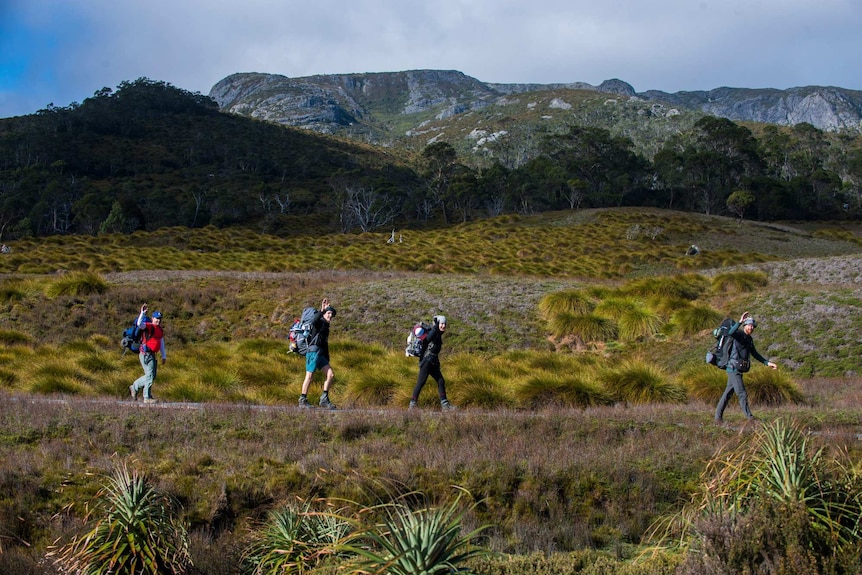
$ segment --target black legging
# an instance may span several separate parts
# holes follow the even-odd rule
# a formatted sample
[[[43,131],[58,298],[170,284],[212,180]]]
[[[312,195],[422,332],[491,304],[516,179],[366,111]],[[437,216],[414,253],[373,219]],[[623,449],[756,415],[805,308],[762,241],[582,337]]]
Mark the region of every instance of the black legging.
[[[428,361],[420,364],[420,368],[416,385],[413,391],[412,400],[417,401],[420,393],[429,376],[433,377],[437,383],[439,396],[441,400],[446,399],[445,381],[440,369],[440,362]]]

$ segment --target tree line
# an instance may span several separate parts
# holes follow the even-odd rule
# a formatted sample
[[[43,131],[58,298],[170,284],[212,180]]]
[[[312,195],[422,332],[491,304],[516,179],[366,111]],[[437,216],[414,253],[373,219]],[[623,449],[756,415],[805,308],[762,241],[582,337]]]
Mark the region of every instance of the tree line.
[[[417,153],[396,148],[382,148],[223,113],[209,97],[143,78],[99,91],[82,103],[59,108],[51,105],[35,114],[0,120],[0,239],[74,233],[93,234],[153,229],[166,226],[252,226],[266,233],[287,234],[314,231],[368,231],[393,226],[446,224],[503,214],[614,206],[648,206],[766,220],[825,220],[858,218],[862,211],[862,147],[859,136],[826,133],[806,123],[787,128],[770,125],[752,127],[705,115],[690,128],[665,139],[651,158],[639,153],[633,141],[601,127],[572,125],[544,136],[539,146],[515,151],[518,142],[503,134],[489,145],[495,161],[479,163],[462,156],[446,141],[433,142]],[[519,157],[516,165],[506,158]]]

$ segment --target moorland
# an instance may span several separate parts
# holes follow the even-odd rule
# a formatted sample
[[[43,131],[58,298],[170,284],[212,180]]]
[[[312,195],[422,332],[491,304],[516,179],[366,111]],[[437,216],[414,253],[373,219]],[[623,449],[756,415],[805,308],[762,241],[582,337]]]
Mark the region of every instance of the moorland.
[[[188,534],[190,572],[213,574],[246,572],[249,547],[275,510],[297,507],[312,515],[403,501],[410,509],[465,504],[455,524],[459,533],[486,526],[473,542],[496,554],[465,561],[479,573],[853,573],[859,566],[858,529],[850,519],[859,501],[860,378],[859,374],[862,231],[851,222],[762,222],[646,208],[622,208],[511,215],[433,229],[399,231],[399,241],[388,243],[389,233],[272,236],[238,228],[170,228],[127,234],[22,238],[0,260],[0,572],[50,573],[59,568],[45,557],[91,525],[108,476],[126,465],[170,497]],[[756,365],[746,379],[758,424],[746,426],[735,402],[727,411],[727,426],[713,426],[713,408],[725,385],[724,374],[702,361],[717,322],[746,310],[758,318],[757,348],[781,366],[776,372]],[[338,310],[332,338],[336,412],[296,408],[304,363],[289,351],[285,335],[294,317],[326,296]],[[138,359],[120,350],[120,334],[144,302],[164,313],[169,355],[153,390],[162,403],[148,406],[128,399],[128,384],[140,374]],[[406,409],[418,367],[403,351],[407,330],[437,312],[450,318],[443,367],[456,413],[440,413],[432,384],[425,387],[419,411]],[[759,472],[732,474],[750,460],[798,463],[788,474],[787,492],[754,481]],[[352,563],[345,552],[304,556],[292,569],[333,572]]]

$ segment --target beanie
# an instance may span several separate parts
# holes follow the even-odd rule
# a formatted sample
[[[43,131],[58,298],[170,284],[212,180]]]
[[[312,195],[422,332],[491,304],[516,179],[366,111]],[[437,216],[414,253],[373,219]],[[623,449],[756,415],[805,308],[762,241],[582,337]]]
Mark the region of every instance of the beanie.
[[[757,327],[757,323],[754,318],[749,317],[744,320],[741,325],[752,325],[753,327]]]

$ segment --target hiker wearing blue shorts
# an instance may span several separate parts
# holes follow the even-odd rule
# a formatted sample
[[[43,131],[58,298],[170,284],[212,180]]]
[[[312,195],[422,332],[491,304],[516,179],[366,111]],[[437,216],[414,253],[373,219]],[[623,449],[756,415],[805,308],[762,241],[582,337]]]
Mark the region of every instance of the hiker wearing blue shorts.
[[[756,349],[751,335],[758,324],[748,312],[744,312],[739,321],[734,323],[727,333],[733,338],[729,352],[729,358],[726,369],[728,379],[726,388],[717,405],[715,415],[715,423],[720,426],[723,421],[723,414],[730,400],[732,394],[736,394],[745,417],[750,421],[754,419],[749,407],[747,393],[743,381],[743,373],[749,371],[751,357],[773,369],[777,369],[777,364],[763,357]]]
[[[328,299],[323,298],[320,310],[316,311],[311,326],[311,331],[308,339],[309,345],[306,355],[306,372],[302,387],[298,405],[302,408],[312,408],[307,399],[307,394],[315,371],[322,371],[325,375],[325,380],[323,386],[323,393],[319,401],[320,406],[332,410],[337,408],[330,400],[328,392],[333,382],[335,375],[330,365],[328,341],[330,324],[336,313],[336,309],[329,305]]]

